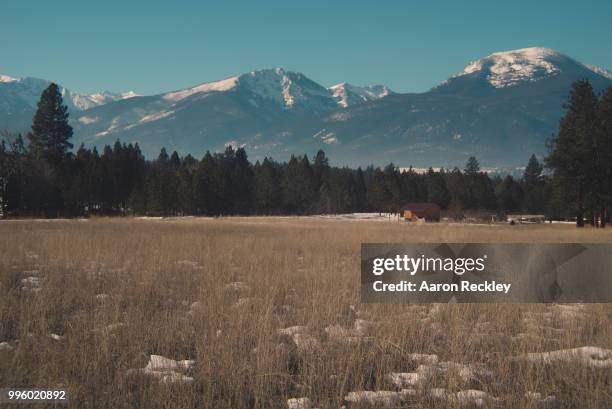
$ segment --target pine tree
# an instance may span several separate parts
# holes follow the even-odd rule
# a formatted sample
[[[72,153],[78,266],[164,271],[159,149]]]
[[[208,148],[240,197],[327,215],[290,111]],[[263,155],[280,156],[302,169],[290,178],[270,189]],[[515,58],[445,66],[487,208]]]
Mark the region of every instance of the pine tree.
[[[449,215],[453,218],[460,218],[468,200],[467,195],[467,188],[464,175],[458,168],[454,168],[451,172],[446,172],[446,184],[449,194],[450,201],[449,206]]]
[[[594,140],[594,127],[598,103],[597,98],[590,83],[584,80],[574,82],[570,92],[569,101],[566,107],[567,111],[561,120],[559,132],[552,139],[549,144],[550,152],[546,160],[547,165],[552,169],[560,187],[567,193],[566,200],[572,202],[578,228],[584,226],[584,216],[588,207],[594,205],[595,193],[594,181],[597,180],[595,161]]]
[[[516,182],[512,176],[508,175],[495,187],[495,192],[497,197],[499,209],[503,215],[516,212],[520,210],[523,199],[523,192],[519,183]]]
[[[466,176],[473,176],[479,173],[480,171],[480,165],[478,161],[475,156],[470,156],[468,159],[464,172]]]
[[[381,214],[383,210],[387,210],[387,206],[391,198],[391,194],[388,190],[385,176],[383,172],[380,168],[376,168],[368,185],[367,196],[369,207],[373,210]]]
[[[73,146],[70,142],[73,132],[72,128],[68,123],[69,116],[67,107],[63,105],[63,101],[59,87],[52,82],[43,92],[38,103],[37,110],[32,123],[32,131],[28,135],[30,143],[30,150],[36,157],[46,159],[57,166]]]
[[[443,172],[434,172],[432,168],[430,168],[427,173],[426,177],[427,195],[427,201],[435,203],[439,205],[442,209],[446,209],[450,203],[450,198]]]
[[[478,161],[474,156],[470,156],[467,162],[464,170],[465,180],[465,196],[464,204],[466,208],[473,209],[485,208],[481,202],[483,195],[480,174],[480,166]]]
[[[524,171],[522,179],[524,198],[522,207],[527,213],[532,214],[540,213],[544,208],[545,204],[544,203],[543,191],[544,187],[543,168],[542,164],[538,160],[535,155],[532,154]]]
[[[354,211],[361,212],[366,211],[368,207],[367,202],[367,190],[363,171],[360,166],[354,174],[354,190],[356,205],[355,203]]]
[[[313,172],[308,159],[306,155],[298,157],[292,155],[289,161],[284,168],[282,179],[282,201],[285,212],[296,214],[303,214],[311,212],[315,208],[316,190],[316,183]]]
[[[398,168],[392,163],[391,163],[385,167],[383,171],[385,179],[386,189],[388,196],[385,201],[384,206],[388,213],[397,213],[402,205],[402,191],[400,179],[400,174]]]
[[[249,214],[252,208],[254,176],[252,167],[248,160],[248,157],[244,148],[242,147],[236,150],[234,162],[232,166],[230,179],[232,192],[233,206],[233,213],[235,214],[244,215]]]
[[[598,184],[597,188],[601,199],[599,214],[602,228],[606,226],[608,215],[607,208],[612,205],[612,86],[609,86],[602,95],[598,106],[597,117],[597,121],[596,142],[598,154],[597,168],[598,178]]]
[[[281,195],[280,176],[280,171],[277,165],[271,159],[265,158],[262,163],[257,162],[254,169],[254,181],[255,185],[254,194],[255,209],[258,214],[267,215],[278,213],[280,210]]]

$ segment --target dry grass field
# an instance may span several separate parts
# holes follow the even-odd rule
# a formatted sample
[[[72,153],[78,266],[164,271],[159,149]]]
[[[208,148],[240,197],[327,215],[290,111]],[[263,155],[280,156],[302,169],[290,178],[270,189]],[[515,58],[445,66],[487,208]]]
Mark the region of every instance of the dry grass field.
[[[292,408],[389,407],[434,408],[484,407],[515,408],[612,408],[612,342],[612,305],[359,305],[360,242],[437,242],[441,241],[508,242],[612,242],[612,230],[577,229],[567,225],[502,226],[449,225],[407,225],[402,223],[311,218],[228,218],[159,220],[125,219],[95,219],[84,221],[8,221],[0,223],[0,387],[67,387],[70,391],[70,408]],[[587,346],[602,347],[541,355],[528,354]]]

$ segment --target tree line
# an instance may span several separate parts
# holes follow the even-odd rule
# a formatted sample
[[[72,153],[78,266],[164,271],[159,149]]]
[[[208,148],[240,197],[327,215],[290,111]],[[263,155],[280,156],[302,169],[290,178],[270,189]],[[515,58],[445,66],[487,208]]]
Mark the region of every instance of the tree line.
[[[0,143],[0,209],[4,216],[156,215],[295,215],[361,212],[398,212],[406,202],[435,202],[453,219],[477,212],[496,213],[502,216],[512,213],[546,214],[550,218],[580,217],[579,212],[592,216],[591,223],[605,225],[606,209],[611,200],[609,151],[610,147],[610,103],[612,92],[609,88],[599,101],[591,88],[593,99],[587,96],[590,85],[584,81],[574,84],[560,130],[550,141],[550,153],[545,162],[553,172],[545,173],[543,164],[532,154],[521,178],[492,176],[481,170],[477,158],[469,157],[464,169],[445,169],[417,172],[413,169],[403,170],[392,164],[385,167],[352,168],[331,166],[322,149],[312,159],[305,155],[291,157],[288,161],[279,162],[269,158],[251,163],[244,148],[227,147],[223,153],[207,153],[200,159],[162,149],[157,158],[146,160],[138,145],[118,142],[99,151],[82,145],[75,151],[71,142],[72,130],[59,88],[53,83],[42,93],[30,132],[25,137],[5,134]],[[586,160],[591,152],[596,154],[596,160]]]

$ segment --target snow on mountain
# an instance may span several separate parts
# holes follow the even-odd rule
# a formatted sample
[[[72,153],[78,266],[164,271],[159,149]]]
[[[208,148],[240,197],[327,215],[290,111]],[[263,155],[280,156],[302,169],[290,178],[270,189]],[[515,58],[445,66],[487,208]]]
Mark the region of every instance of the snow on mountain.
[[[516,85],[525,81],[535,81],[555,75],[560,72],[560,68],[556,65],[554,60],[564,56],[558,52],[548,48],[536,47],[499,52],[494,53],[484,58],[471,62],[465,67],[463,71],[453,76],[452,79],[477,73],[483,73],[486,77],[487,81],[495,88],[503,88]]]
[[[8,76],[0,74],[0,83],[8,83],[18,81],[18,80],[19,79]]]
[[[592,71],[596,73],[609,79],[612,79],[612,71],[599,67],[587,64],[585,64],[586,67]]]
[[[346,107],[355,105],[361,103],[376,100],[394,93],[383,85],[373,85],[361,87],[344,82],[339,84],[329,87],[329,91],[332,93],[333,97],[337,102],[339,106],[346,108]]]
[[[204,95],[212,92],[241,91],[249,93],[252,97],[269,102],[288,110],[305,110],[311,112],[320,112],[330,109],[335,105],[329,92],[325,88],[309,79],[301,73],[286,71],[281,68],[256,70],[237,76],[233,76],[223,80],[206,83],[194,87],[168,93],[161,97],[166,101],[176,103],[194,95]],[[250,99],[251,104],[256,104],[256,100]]]
[[[359,164],[396,162],[424,166],[434,163],[455,165],[463,163],[468,153],[486,158],[490,163],[515,166],[533,153],[544,154],[545,140],[557,129],[563,105],[573,81],[587,78],[598,93],[612,83],[610,71],[586,65],[553,50],[544,48],[527,48],[495,53],[470,63],[462,71],[428,92],[417,94],[395,94],[386,87],[379,85],[361,87],[343,83],[326,88],[299,73],[277,68],[254,71],[220,80],[161,94],[135,98],[135,93],[116,94],[112,93],[81,94],[63,90],[65,103],[69,106],[76,145],[82,142],[100,147],[115,141],[138,141],[146,156],[156,155],[161,147],[199,156],[206,150],[221,151],[228,142],[247,147],[254,160],[269,156],[281,159],[292,153],[314,152],[321,147],[342,163]],[[27,130],[41,92],[50,83],[46,80],[0,76],[0,125],[6,129]]]
[[[17,78],[5,75],[0,75],[0,107],[10,112],[15,111],[21,111],[29,109],[36,109],[37,103],[43,90],[52,82],[45,80],[31,77]],[[87,94],[74,92],[64,87],[60,87],[64,102],[68,106],[69,110],[76,111],[80,111],[111,102],[136,96],[140,96],[133,91],[122,93],[103,92],[91,94]]]
[[[323,112],[338,106],[345,107],[369,101],[376,100],[393,93],[386,86],[376,85],[361,87],[346,83],[338,84],[327,89],[311,80],[300,73],[287,71],[282,68],[258,70],[217,81],[205,83],[194,87],[168,93],[163,95],[164,100],[175,103],[194,95],[203,95],[212,92],[222,92],[234,90],[248,91],[252,96],[271,102],[288,110],[302,108],[308,111]]]
[[[78,110],[84,110],[111,102],[134,97],[141,96],[133,91],[130,91],[122,93],[114,93],[106,91],[98,93],[88,94],[74,93],[62,87],[62,93],[65,99],[67,97]]]
[[[228,91],[235,87],[239,77],[235,76],[223,80],[206,83],[191,88],[167,93],[162,96],[164,100],[172,102],[177,102],[193,95],[201,93],[216,92]]]

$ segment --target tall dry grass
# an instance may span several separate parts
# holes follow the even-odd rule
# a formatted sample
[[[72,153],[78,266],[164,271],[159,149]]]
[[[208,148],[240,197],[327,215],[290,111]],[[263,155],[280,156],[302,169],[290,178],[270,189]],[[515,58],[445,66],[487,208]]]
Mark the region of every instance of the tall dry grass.
[[[459,402],[434,400],[426,391],[438,387],[451,392],[479,388],[499,400],[484,402],[487,407],[542,407],[524,395],[531,390],[556,397],[556,407],[612,408],[612,378],[609,369],[594,368],[573,362],[551,364],[531,363],[513,359],[520,354],[590,345],[612,349],[612,306],[591,305],[569,320],[546,305],[471,305],[412,306],[359,305],[359,254],[361,242],[436,242],[440,241],[507,242],[612,242],[612,230],[576,229],[570,226],[505,226],[409,225],[393,223],[322,220],[314,218],[231,218],[170,220],[106,219],[83,221],[0,222],[0,341],[8,342],[12,349],[0,352],[0,387],[68,387],[71,408],[284,408],[291,397],[309,397],[318,408],[339,408],[350,390],[395,390],[387,375],[391,372],[412,372],[418,365],[411,353],[437,354],[441,361],[486,365],[489,375],[466,382],[451,372],[430,378],[405,405],[409,407],[458,407]],[[152,353],[175,359],[196,359],[195,367],[183,373],[195,382],[167,384],[133,370],[145,367]],[[342,340],[324,329],[334,326],[350,331],[358,318],[370,325],[361,338]],[[278,329],[304,325],[306,343],[299,345],[278,333]],[[549,321],[534,332],[525,327],[525,315],[548,316]],[[21,282],[28,276],[40,277],[38,292]],[[233,281],[247,284],[240,290],[226,287]]]

